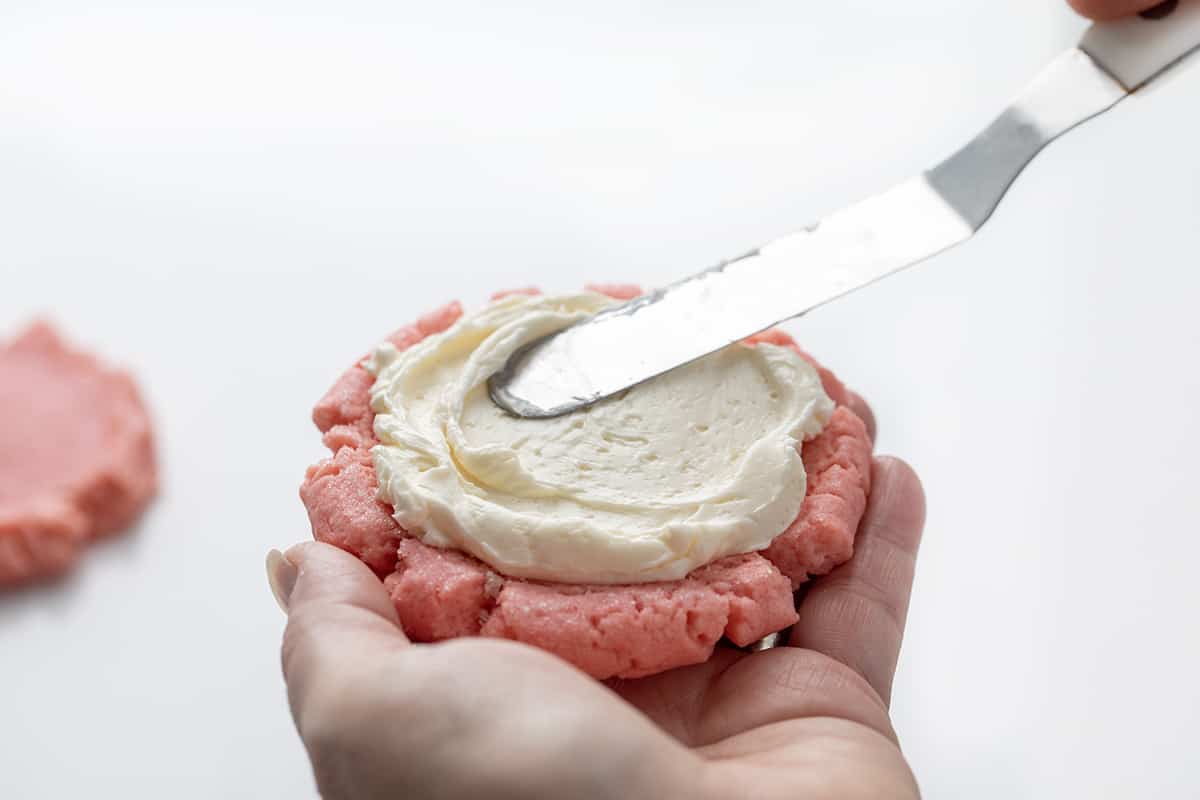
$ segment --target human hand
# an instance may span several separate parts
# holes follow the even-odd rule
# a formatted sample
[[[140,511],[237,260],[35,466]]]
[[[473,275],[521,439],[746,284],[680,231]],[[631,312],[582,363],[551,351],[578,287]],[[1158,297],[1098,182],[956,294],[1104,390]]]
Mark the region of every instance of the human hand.
[[[1069,5],[1082,15],[1098,20],[1109,20],[1129,16],[1161,6],[1173,5],[1173,3],[1164,3],[1159,0],[1068,0]]]
[[[909,466],[890,458],[874,463],[873,489],[852,560],[813,584],[803,600],[789,646],[752,654],[720,648],[708,662],[639,680],[599,683],[549,654],[513,642],[477,637],[427,645],[408,642],[381,582],[357,559],[325,544],[305,543],[272,560],[273,582],[290,614],[283,649],[283,667],[294,717],[313,764],[318,786],[327,800],[385,797],[458,798],[730,798],[917,798],[918,789],[897,744],[887,710],[924,515],[923,489]]]

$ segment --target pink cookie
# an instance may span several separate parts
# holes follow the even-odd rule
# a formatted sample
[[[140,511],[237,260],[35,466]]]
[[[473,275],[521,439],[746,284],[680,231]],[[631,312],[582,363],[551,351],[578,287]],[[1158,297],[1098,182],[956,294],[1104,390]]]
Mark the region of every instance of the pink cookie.
[[[682,580],[621,586],[564,584],[507,578],[466,553],[429,547],[400,528],[378,496],[370,449],[376,442],[368,399],[372,377],[358,364],[345,373],[314,409],[314,420],[333,456],[309,468],[301,490],[316,539],[341,547],[362,559],[383,578],[407,633],[414,641],[435,641],[478,634],[513,639],[553,652],[596,678],[639,677],[706,660],[722,635],[743,646],[796,622],[792,592],[811,575],[824,574],[851,557],[856,530],[869,493],[871,444],[863,422],[845,406],[847,391],[831,373],[817,365],[827,392],[838,406],[823,434],[805,444],[802,453],[809,479],[805,502],[797,519],[766,551],[725,558],[696,570]],[[463,312],[455,302],[388,338],[400,348],[452,325]],[[793,347],[815,365],[784,332],[770,331],[750,340]],[[637,296],[639,288],[626,285],[589,286],[621,300]],[[506,293],[535,294],[537,290],[525,289]]]
[[[48,325],[38,322],[0,350],[0,587],[67,571],[89,539],[122,530],[134,521],[155,493],[157,480],[150,421],[134,384],[128,375],[108,369],[91,357],[68,348]]]

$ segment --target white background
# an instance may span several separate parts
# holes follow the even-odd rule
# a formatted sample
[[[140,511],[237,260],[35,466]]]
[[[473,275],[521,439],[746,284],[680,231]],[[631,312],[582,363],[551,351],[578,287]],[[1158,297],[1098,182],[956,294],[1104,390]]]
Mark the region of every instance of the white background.
[[[46,312],[71,335],[137,371],[158,421],[165,478],[162,496],[133,535],[95,547],[78,573],[61,584],[0,597],[0,797],[295,798],[315,791],[285,708],[276,652],[283,621],[262,578],[264,552],[310,534],[296,490],[305,466],[322,454],[308,409],[344,367],[387,331],[454,296],[476,305],[494,288],[531,284],[564,291],[596,278],[660,283],[736,254],[919,171],[968,137],[1084,26],[1057,0],[866,2],[415,2],[129,3],[6,0],[0,13],[0,334]],[[985,231],[963,248],[791,324],[804,344],[874,402],[883,450],[909,458],[928,486],[929,520],[894,706],[897,728],[928,798],[1195,797],[1195,729],[1200,720],[1196,578],[1200,314],[1200,63],[1071,135],[1037,160]]]

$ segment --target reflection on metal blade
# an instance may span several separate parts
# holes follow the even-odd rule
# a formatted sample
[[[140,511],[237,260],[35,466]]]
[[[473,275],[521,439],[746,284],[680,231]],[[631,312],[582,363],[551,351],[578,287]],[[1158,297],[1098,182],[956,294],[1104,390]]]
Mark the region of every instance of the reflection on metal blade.
[[[934,169],[745,256],[599,314],[518,352],[489,383],[495,403],[521,417],[549,417],[571,412],[724,347],[963,242],[984,224],[1021,170],[1048,142],[1119,101],[1127,92],[1080,50],[1071,50],[1050,65],[1015,103],[968,145]]]

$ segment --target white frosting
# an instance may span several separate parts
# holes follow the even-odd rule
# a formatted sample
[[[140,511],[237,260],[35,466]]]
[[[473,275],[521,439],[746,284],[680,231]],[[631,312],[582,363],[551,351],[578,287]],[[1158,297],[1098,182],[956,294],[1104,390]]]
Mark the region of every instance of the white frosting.
[[[797,517],[807,482],[797,443],[820,432],[833,409],[814,368],[789,349],[770,345],[732,346],[586,410],[553,420],[524,420],[508,416],[490,401],[485,381],[521,346],[593,313],[613,302],[600,294],[588,293],[557,297],[508,297],[402,352],[383,344],[366,363],[376,377],[371,396],[379,445],[372,450],[382,500],[393,506],[397,522],[429,545],[464,550],[509,576],[579,583],[621,583],[676,579],[720,557],[763,549]]]

